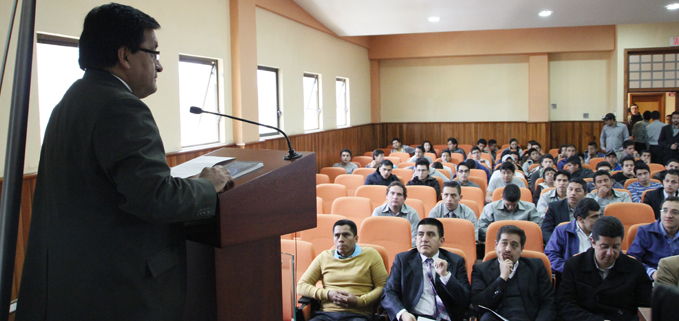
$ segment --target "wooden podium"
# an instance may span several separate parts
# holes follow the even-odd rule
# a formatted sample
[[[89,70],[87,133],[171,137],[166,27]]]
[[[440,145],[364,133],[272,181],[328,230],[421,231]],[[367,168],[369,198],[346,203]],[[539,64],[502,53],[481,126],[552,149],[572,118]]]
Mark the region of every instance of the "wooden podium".
[[[224,148],[207,155],[236,157],[236,160],[263,162],[264,166],[237,179],[234,188],[220,195],[219,202],[219,215],[213,219],[187,225],[187,258],[188,264],[187,303],[183,320],[268,320],[282,320],[282,291],[280,235],[316,227],[315,153],[302,151],[303,157],[295,160],[285,161],[286,151]]]

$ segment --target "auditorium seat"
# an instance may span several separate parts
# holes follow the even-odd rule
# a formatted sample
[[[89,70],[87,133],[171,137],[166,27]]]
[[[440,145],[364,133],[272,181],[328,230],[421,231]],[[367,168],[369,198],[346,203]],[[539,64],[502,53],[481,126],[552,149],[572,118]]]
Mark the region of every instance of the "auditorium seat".
[[[424,204],[425,208],[425,212],[428,214],[431,209],[436,205],[437,201],[437,197],[435,189],[429,186],[412,185],[407,187],[407,198],[412,198],[421,200]]]
[[[445,176],[450,180],[451,179],[450,172],[449,174],[448,170],[444,169],[436,169],[437,171]]]
[[[352,162],[356,162],[360,164],[359,168],[365,168],[365,166],[371,163],[373,159],[372,160],[372,156],[356,156],[352,158]]]
[[[448,242],[445,243],[446,246],[441,246],[440,249],[443,249],[454,254],[458,255],[463,258],[463,259],[465,263],[465,268],[467,271],[467,276],[470,283],[471,283],[471,270],[473,267],[474,262],[470,267],[470,261],[471,261],[463,250],[449,246]]]
[[[412,208],[417,212],[420,219],[421,220],[427,217],[428,217],[429,212],[426,212],[424,202],[418,199],[412,198],[407,198],[404,203],[408,206]]]
[[[443,188],[444,182],[443,178],[439,177],[432,177],[437,180],[439,184],[439,190],[442,191],[443,191]]]
[[[369,217],[363,221],[359,233],[359,240],[362,242],[379,245],[385,248],[389,256],[389,262],[393,262],[395,257],[398,253],[406,251],[412,248],[411,233],[411,227],[410,222],[406,219],[398,217]]]
[[[389,156],[384,158],[385,160],[389,160],[393,163],[394,167],[394,168],[399,164],[401,163],[401,158],[399,157],[393,157]]]
[[[549,188],[548,188],[541,190],[540,195],[544,194],[555,189],[555,187],[551,187]]]
[[[359,186],[363,186],[365,179],[362,175],[352,174],[343,174],[337,176],[334,183],[344,185],[347,189],[347,196],[355,196],[355,191]]]
[[[469,259],[467,263],[467,268],[470,274],[473,266],[476,260],[476,234],[473,223],[465,219],[451,218],[441,218],[440,220],[444,227],[444,236],[448,236],[445,239],[445,246],[457,248],[465,252],[466,257]]]
[[[373,210],[386,202],[386,196],[387,186],[379,185],[364,185],[357,188],[355,197],[364,197],[370,199],[372,204],[372,210]]]
[[[329,176],[330,182],[330,183],[334,183],[336,177],[343,174],[347,174],[346,170],[344,168],[338,167],[322,167],[320,171],[321,174],[325,174]]]
[[[474,176],[475,177],[479,177],[487,181],[488,181],[488,177],[486,172],[484,170],[480,169],[470,169],[470,177]]]
[[[408,153],[400,152],[395,152],[397,153],[392,153],[388,156],[391,157],[397,157],[400,159],[399,163],[403,162],[407,162],[411,157],[412,156]]]
[[[365,182],[366,177],[376,171],[376,169],[374,168],[358,168],[360,169],[355,169],[352,173],[355,175],[359,175],[363,176]]]
[[[553,282],[551,265],[547,256],[543,253],[538,251],[528,250],[523,249],[521,257],[530,258],[540,258],[543,262],[547,271],[550,281]],[[497,252],[494,250],[485,254],[483,261],[485,262],[492,259],[497,259]]]
[[[417,164],[413,162],[402,162],[398,164],[397,168],[405,169],[405,168],[409,167],[413,167]]]
[[[436,159],[437,157],[437,155],[433,153],[426,153],[423,155],[427,156],[432,159],[432,161]]]
[[[526,188],[520,187],[521,195],[521,200],[532,203],[533,201],[532,194],[528,188]],[[506,187],[497,187],[493,192],[493,196],[492,194],[493,201],[497,201],[502,199],[502,194],[505,188]]]
[[[320,254],[322,251],[333,248],[334,244],[334,236],[333,225],[338,221],[346,218],[346,216],[334,214],[317,214],[317,227],[305,230],[299,232],[300,236],[300,240],[313,244],[315,250]]]
[[[325,212],[332,208],[332,204],[335,199],[341,197],[347,197],[347,190],[345,186],[340,184],[321,184],[316,186],[317,192],[317,197],[321,197],[323,200],[323,207]]]
[[[605,158],[603,157],[598,157],[594,158],[591,158],[588,164],[594,168],[596,168],[597,164],[603,161],[605,161]]]
[[[470,176],[469,175],[468,180],[477,184],[485,195],[487,190],[488,182],[481,177],[474,176]]]
[[[485,206],[485,195],[480,188],[474,187],[465,186],[461,186],[461,193],[463,197],[463,199],[476,201],[477,203],[481,209]]]
[[[621,221],[626,231],[633,225],[638,224],[649,224],[655,222],[655,215],[651,206],[644,203],[611,203],[606,206],[603,215],[616,217]],[[627,250],[627,244],[624,236],[622,246],[622,250]]]
[[[316,199],[317,214],[324,214],[324,207],[323,200],[322,198],[317,196]]]
[[[345,216],[348,219],[353,221],[359,227],[364,219],[368,217],[372,214],[372,204],[369,198],[362,197],[340,197],[335,199],[331,208],[331,214],[336,214]]]
[[[362,248],[369,247],[374,249],[379,253],[381,257],[385,267],[388,274],[390,273],[391,263],[389,259],[388,253],[385,248],[381,246],[376,244],[364,243],[356,243]]]
[[[665,167],[663,165],[654,163],[649,163],[651,164],[646,164],[649,166],[650,172],[657,171],[664,171],[665,169]]]
[[[494,222],[489,225],[486,232],[486,243],[485,252],[487,253],[494,250],[498,230],[503,226],[508,225],[514,225],[524,230],[526,237],[525,249],[540,252],[544,252],[543,243],[542,232],[539,225],[531,221],[515,220],[504,220]]]
[[[451,162],[455,163],[453,164],[458,164],[461,162],[465,161],[464,157],[462,154],[458,153],[451,153]]]
[[[463,149],[466,155],[469,155],[473,146],[469,144],[458,144],[458,148],[459,148]]]
[[[316,185],[323,184],[331,183],[330,180],[329,176],[325,174],[316,174]]]
[[[396,168],[392,170],[392,174],[403,178],[406,182],[411,180],[414,174],[414,171],[409,169]]]
[[[639,227],[650,224],[648,223],[638,223],[640,224],[635,224],[630,226],[626,233],[625,238],[626,242],[626,249],[627,249],[631,246],[634,241]],[[625,244],[622,245],[625,246]]]
[[[465,205],[474,211],[475,214],[478,221],[482,211],[482,208],[483,207],[479,206],[478,202],[473,200],[467,199],[462,199],[461,198],[460,203]]]

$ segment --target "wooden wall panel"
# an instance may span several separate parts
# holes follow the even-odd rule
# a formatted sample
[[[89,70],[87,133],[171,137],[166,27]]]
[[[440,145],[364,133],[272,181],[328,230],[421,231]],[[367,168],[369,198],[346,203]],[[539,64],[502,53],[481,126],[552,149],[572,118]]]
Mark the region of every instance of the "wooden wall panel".
[[[604,125],[603,121],[565,121],[563,122],[551,122],[551,144],[552,148],[557,148],[563,144],[574,144],[578,151],[585,151],[589,142],[594,141],[600,144],[599,138]]]

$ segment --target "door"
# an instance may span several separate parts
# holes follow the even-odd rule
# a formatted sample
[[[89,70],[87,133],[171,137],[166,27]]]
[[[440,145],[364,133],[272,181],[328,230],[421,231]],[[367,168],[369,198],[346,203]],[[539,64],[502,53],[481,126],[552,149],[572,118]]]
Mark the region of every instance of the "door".
[[[659,111],[661,115],[661,120],[665,121],[664,120],[665,110],[665,93],[630,93],[630,104],[637,104],[639,107],[639,112],[641,115],[645,111]]]

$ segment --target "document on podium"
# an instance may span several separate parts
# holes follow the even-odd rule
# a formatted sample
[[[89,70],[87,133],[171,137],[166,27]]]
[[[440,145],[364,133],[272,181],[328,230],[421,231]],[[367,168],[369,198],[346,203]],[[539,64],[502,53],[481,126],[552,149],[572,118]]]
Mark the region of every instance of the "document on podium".
[[[221,165],[228,169],[234,179],[253,171],[259,168],[263,167],[263,163],[254,161],[234,161],[234,157],[201,156],[171,168],[171,174],[173,177],[186,178],[192,177],[198,175],[206,167],[212,167],[216,165]]]

